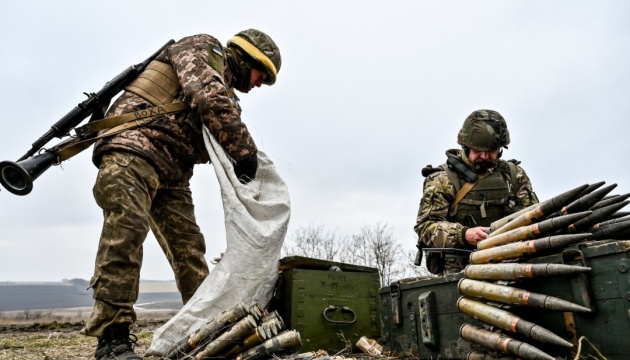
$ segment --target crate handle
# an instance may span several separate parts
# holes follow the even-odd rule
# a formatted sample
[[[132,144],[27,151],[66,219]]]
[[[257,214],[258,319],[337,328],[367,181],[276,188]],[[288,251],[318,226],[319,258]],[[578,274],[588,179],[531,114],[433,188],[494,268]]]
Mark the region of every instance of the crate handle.
[[[330,305],[323,311],[323,315],[326,321],[333,323],[338,323],[351,324],[355,322],[356,320],[356,313],[350,308],[345,306],[341,307]],[[341,309],[342,313],[344,311],[349,312],[353,315],[353,319],[350,321],[339,321],[330,319],[327,315],[327,312],[336,310],[337,309]]]

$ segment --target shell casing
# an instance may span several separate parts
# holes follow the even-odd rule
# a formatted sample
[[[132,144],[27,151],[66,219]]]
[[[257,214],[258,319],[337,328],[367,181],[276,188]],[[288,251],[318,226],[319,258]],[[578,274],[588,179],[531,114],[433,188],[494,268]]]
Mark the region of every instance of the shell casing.
[[[494,354],[485,353],[485,352],[472,351],[467,354],[466,359],[467,360],[512,360],[515,358],[511,356],[497,356]]]
[[[519,356],[525,359],[548,360],[554,360],[556,359],[535,347],[523,342],[513,339],[502,334],[483,329],[469,324],[465,324],[460,327],[460,336],[467,341],[477,344],[489,349],[513,355]]]
[[[529,206],[514,213],[507,215],[502,218],[495,221],[491,223],[489,227],[490,235],[495,232],[500,228],[523,214],[536,208],[540,206],[540,204],[533,204]]]
[[[270,358],[272,354],[296,348],[301,346],[301,340],[299,332],[295,330],[281,332],[278,336],[268,339],[264,342],[237,355],[235,360],[256,360]]]
[[[256,321],[253,315],[248,315],[238,322],[227,331],[222,333],[220,336],[208,343],[204,349],[195,356],[197,360],[213,357],[230,348],[237,341],[243,340],[247,336],[256,328]]]
[[[262,317],[260,321],[263,322],[269,321],[270,319],[275,318],[281,318],[281,317],[276,309],[273,311],[268,313],[264,316]]]
[[[227,326],[231,325],[239,321],[249,313],[243,302],[239,302],[231,308],[222,312],[196,332],[190,335],[188,340],[188,344],[192,349],[196,348],[198,344],[210,338],[214,338],[221,334],[218,332],[225,330]]]
[[[497,246],[524,240],[529,240],[537,238],[539,235],[543,235],[551,232],[555,230],[564,228],[584,217],[585,217],[592,213],[591,211],[585,211],[583,212],[574,214],[570,214],[549,219],[531,225],[523,226],[481,241],[477,244],[477,248],[481,250]]]
[[[511,305],[525,306],[550,310],[554,311],[585,312],[591,312],[591,309],[584,307],[562,299],[548,295],[530,292],[526,290],[516,288],[509,286],[468,279],[461,279],[458,284],[459,293],[470,298],[481,299]]]
[[[569,234],[553,236],[527,241],[510,243],[486,249],[474,251],[470,256],[470,263],[475,264],[497,263],[506,260],[520,258],[527,255],[532,255],[545,250],[561,248],[589,238],[593,234],[589,233],[582,233],[578,234]]]
[[[539,264],[517,263],[500,263],[496,264],[467,265],[464,270],[466,277],[470,279],[479,280],[515,280],[527,278],[555,276],[568,276],[585,272],[590,271],[592,268],[574,265],[558,264]]]
[[[496,229],[491,231],[488,237],[493,237],[523,226],[529,225],[536,222],[545,215],[541,211],[541,206],[536,206],[528,211],[523,213]]]
[[[220,354],[224,357],[230,357],[237,354],[242,352],[252,347],[261,343],[268,338],[266,333],[264,329],[260,326],[258,326],[253,333],[252,333],[243,340],[242,343],[237,345],[233,347],[227,352],[224,354]]]
[[[574,345],[552,332],[534,323],[525,320],[509,312],[481,302],[463,297],[460,297],[457,302],[457,306],[460,312],[484,322],[490,325],[515,333],[521,334],[538,341],[571,348]]]

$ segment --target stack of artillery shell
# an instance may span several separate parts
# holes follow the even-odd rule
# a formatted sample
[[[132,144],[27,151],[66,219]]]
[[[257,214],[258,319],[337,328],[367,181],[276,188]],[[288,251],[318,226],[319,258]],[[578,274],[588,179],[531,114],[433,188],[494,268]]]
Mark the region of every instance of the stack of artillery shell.
[[[284,322],[277,312],[268,313],[257,304],[247,308],[241,302],[220,314],[207,324],[184,339],[167,355],[167,359],[188,359],[235,358],[253,360],[262,357],[268,357],[272,354],[284,352],[301,346],[300,334],[295,331],[286,331]],[[261,348],[265,343],[267,347]]]
[[[590,271],[588,267],[562,264],[524,263],[533,257],[561,251],[568,246],[588,241],[630,238],[630,215],[619,211],[629,203],[630,194],[618,195],[608,195],[616,184],[603,187],[604,182],[580,186],[539,204],[534,205],[499,220],[491,224],[488,237],[477,244],[477,250],[470,255],[470,264],[464,270],[465,277],[457,286],[462,297],[456,302],[459,311],[486,324],[491,328],[523,336],[536,341],[566,348],[572,348],[574,344],[542,327],[504,310],[512,306],[524,306],[564,312],[592,312],[589,308],[547,295],[534,293],[506,285],[497,285],[496,281],[516,282],[523,279],[557,276],[574,276]],[[513,339],[505,334],[465,324],[460,329],[460,336],[468,341],[482,346],[493,352],[499,352],[527,359],[554,359],[550,355],[527,343]],[[474,352],[467,355],[470,360],[497,358],[486,354]]]

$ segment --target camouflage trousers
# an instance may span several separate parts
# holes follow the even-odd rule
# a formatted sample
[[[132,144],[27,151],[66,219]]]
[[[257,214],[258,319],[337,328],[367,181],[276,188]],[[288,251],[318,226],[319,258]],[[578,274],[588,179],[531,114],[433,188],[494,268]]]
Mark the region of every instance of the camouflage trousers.
[[[191,193],[188,186],[167,189],[161,182],[154,168],[141,158],[124,152],[113,152],[103,156],[93,193],[96,201],[103,210],[104,222],[95,263],[95,272],[90,284],[94,291],[95,304],[91,315],[82,333],[89,336],[101,336],[108,325],[135,322],[137,317],[133,307],[138,298],[140,274],[143,254],[143,243],[149,231],[153,232],[173,270],[177,286],[184,303],[188,301],[208,274],[208,267],[205,258],[205,241],[196,222]]]

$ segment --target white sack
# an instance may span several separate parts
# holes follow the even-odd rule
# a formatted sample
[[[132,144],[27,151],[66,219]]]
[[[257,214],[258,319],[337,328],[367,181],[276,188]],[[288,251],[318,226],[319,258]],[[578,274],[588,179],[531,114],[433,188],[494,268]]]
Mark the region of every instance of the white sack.
[[[178,342],[207,323],[218,314],[239,302],[249,306],[257,303],[266,306],[270,299],[278,276],[278,267],[282,245],[286,234],[290,215],[290,202],[287,186],[278,174],[271,160],[262,152],[258,151],[258,168],[255,180],[245,185],[241,184],[234,173],[232,164],[223,150],[208,130],[204,126],[204,140],[220,186],[225,215],[226,237],[227,248],[221,260],[212,270],[191,299],[176,315],[154,333],[152,343],[146,355],[165,356]]]

